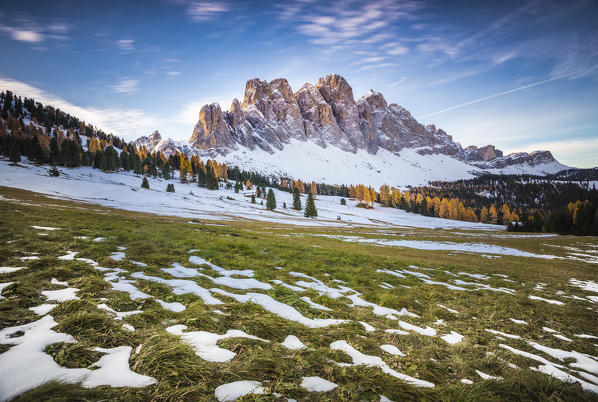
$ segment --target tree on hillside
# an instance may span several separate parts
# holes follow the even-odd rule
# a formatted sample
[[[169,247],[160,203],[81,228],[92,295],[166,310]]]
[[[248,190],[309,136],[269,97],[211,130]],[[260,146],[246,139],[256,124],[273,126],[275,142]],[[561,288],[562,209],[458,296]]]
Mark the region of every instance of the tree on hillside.
[[[211,165],[209,163],[207,167],[206,180],[206,187],[210,190],[216,190],[219,188],[218,183],[218,179],[216,178],[215,173]]]
[[[341,198],[340,203],[340,205],[346,205],[346,201],[345,198]]]
[[[169,183],[167,186],[166,190],[167,192],[171,192],[173,193],[175,192],[174,185],[173,183]]]
[[[293,190],[293,202],[292,209],[297,210],[301,210],[302,208],[300,197],[299,189],[296,187],[294,187]]]
[[[141,187],[147,189],[151,188],[149,187],[149,183],[146,177],[144,177],[142,181]]]
[[[486,206],[483,206],[481,210],[480,217],[480,222],[484,223],[488,223],[489,212]]]
[[[251,203],[255,204],[256,202],[255,195],[253,194],[251,194]]]
[[[311,190],[308,194],[308,198],[307,198],[305,211],[304,216],[307,217],[317,217],[317,212],[315,204]]]
[[[12,141],[10,148],[9,154],[10,162],[15,163],[20,162],[21,160],[20,148],[17,142],[16,141]]]
[[[495,204],[492,204],[489,211],[490,223],[495,224],[499,223],[498,222],[498,215]]]
[[[267,194],[267,198],[266,207],[268,210],[272,210],[276,209],[276,200],[275,195],[272,189],[269,189],[268,193]]]

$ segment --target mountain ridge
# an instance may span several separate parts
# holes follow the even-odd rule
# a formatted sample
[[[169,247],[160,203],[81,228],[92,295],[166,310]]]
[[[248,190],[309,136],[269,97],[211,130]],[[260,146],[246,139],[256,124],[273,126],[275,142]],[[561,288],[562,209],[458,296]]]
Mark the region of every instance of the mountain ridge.
[[[493,145],[462,147],[451,135],[431,124],[425,126],[417,121],[408,110],[395,103],[389,104],[381,93],[370,90],[356,101],[351,87],[341,75],[331,74],[319,79],[316,84],[307,83],[294,93],[286,78],[278,78],[269,82],[258,78],[249,79],[246,83],[243,101],[234,99],[229,110],[223,111],[218,103],[204,105],[199,112],[198,119],[188,140],[175,142],[169,139],[162,139],[157,131],[148,137],[141,137],[135,142],[140,146],[146,146],[149,151],[160,151],[166,153],[181,151],[229,161],[234,154],[266,153],[272,155],[286,153],[292,141],[314,144],[323,149],[344,153],[346,158],[353,159],[360,152],[375,156],[384,151],[394,155],[399,159],[406,149],[413,150],[422,157],[433,155],[447,156],[463,163],[463,179],[480,170],[517,170],[522,173],[549,174],[568,168],[554,159],[550,151],[523,152],[506,155]],[[284,173],[282,166],[278,166],[277,173]],[[433,171],[429,179],[435,179]]]

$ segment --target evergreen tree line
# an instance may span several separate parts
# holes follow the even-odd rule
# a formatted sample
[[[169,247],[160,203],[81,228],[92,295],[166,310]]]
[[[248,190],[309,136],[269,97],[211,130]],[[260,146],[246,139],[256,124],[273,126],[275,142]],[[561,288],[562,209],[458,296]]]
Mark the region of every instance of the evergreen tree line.
[[[94,136],[102,140],[108,141],[118,148],[121,148],[125,141],[118,137],[107,133],[88,124],[71,115],[51,106],[45,106],[31,98],[23,98],[16,96],[10,91],[0,92],[0,117],[6,121],[11,117],[18,120],[23,130],[25,126],[23,120],[28,119],[45,128],[45,132],[48,136],[53,127],[59,127],[63,130],[72,130],[77,132],[78,134],[90,137]]]

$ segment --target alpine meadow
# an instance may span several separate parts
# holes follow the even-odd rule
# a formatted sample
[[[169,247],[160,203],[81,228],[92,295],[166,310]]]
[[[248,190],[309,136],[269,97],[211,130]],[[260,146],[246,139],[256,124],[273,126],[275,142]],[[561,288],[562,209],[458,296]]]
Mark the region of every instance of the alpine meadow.
[[[0,138],[0,401],[521,401],[598,401],[598,63],[596,1],[514,0],[498,3],[388,0],[315,2],[311,1],[182,0],[57,2],[0,2]]]

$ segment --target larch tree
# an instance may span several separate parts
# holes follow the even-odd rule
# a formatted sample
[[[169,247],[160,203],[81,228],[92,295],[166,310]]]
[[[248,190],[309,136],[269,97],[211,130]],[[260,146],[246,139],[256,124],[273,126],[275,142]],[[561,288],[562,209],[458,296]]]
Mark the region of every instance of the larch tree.
[[[495,204],[492,204],[489,210],[489,215],[490,223],[494,224],[498,224],[498,213]]]
[[[488,209],[486,206],[483,206],[480,213],[480,221],[483,223],[488,223],[489,214]]]

